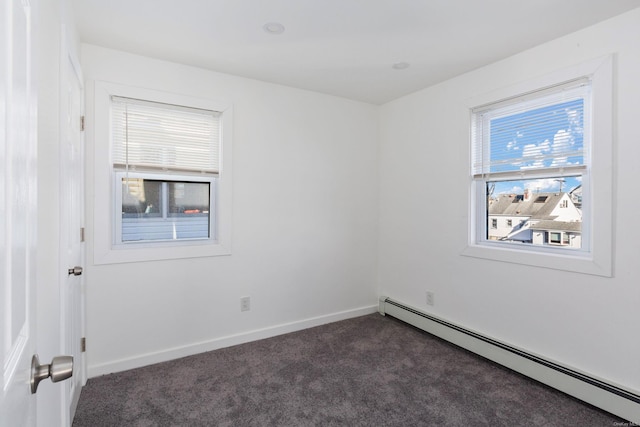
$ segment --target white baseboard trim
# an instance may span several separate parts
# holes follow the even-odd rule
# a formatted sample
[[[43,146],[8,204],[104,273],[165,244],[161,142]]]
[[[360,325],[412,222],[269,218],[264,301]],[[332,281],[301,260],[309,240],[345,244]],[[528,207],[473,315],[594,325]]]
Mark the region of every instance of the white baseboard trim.
[[[378,305],[374,305],[325,315],[259,329],[174,348],[94,365],[89,364],[87,368],[88,378],[129,370],[214,350],[280,335],[326,324],[374,313],[378,311]]]
[[[640,425],[640,392],[622,386],[544,357],[491,338],[474,331],[386,297],[380,297],[379,312],[384,315],[389,315],[504,366],[625,419],[630,421],[632,425]]]

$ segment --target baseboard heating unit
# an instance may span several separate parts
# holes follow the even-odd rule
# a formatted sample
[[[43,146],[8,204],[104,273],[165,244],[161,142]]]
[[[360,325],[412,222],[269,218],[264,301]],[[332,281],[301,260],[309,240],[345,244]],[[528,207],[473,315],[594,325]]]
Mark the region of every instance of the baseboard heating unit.
[[[624,388],[593,376],[491,338],[386,297],[379,297],[379,312],[383,315],[389,315],[418,328],[522,374],[627,420],[632,421],[633,425],[640,424],[640,395]]]

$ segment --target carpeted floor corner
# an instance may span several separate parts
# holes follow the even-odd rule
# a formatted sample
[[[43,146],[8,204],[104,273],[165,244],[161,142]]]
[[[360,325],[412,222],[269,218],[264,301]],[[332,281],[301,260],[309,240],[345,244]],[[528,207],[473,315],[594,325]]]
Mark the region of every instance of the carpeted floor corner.
[[[412,426],[622,426],[623,420],[389,317],[372,314],[361,317],[133,370],[90,379],[82,392],[73,426]]]

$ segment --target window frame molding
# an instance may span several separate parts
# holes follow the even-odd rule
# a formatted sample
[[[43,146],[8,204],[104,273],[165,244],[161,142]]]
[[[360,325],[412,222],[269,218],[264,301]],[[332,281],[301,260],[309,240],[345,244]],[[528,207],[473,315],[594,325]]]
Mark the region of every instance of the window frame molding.
[[[595,59],[511,86],[502,88],[468,99],[466,104],[469,128],[468,158],[469,172],[468,176],[469,199],[467,242],[460,255],[485,259],[608,277],[613,277],[613,169],[614,119],[613,54],[602,58]],[[591,81],[591,115],[592,119],[591,140],[591,166],[584,174],[590,181],[589,194],[585,194],[589,204],[583,205],[584,217],[587,221],[585,229],[588,234],[589,248],[583,251],[573,252],[562,248],[548,247],[528,247],[524,248],[519,245],[500,242],[479,241],[478,234],[486,218],[480,219],[478,213],[478,204],[483,202],[485,189],[479,190],[471,172],[472,160],[472,142],[473,109],[479,106],[493,103],[534,92],[583,77],[589,77]]]
[[[93,196],[88,198],[93,200],[93,257],[95,265],[231,255],[232,207],[232,141],[233,107],[229,102],[174,93],[157,90],[102,81],[94,81],[94,126],[93,130],[94,148]],[[210,239],[152,242],[134,245],[128,244],[116,244],[114,240],[115,214],[115,172],[111,159],[110,120],[111,96],[141,99],[155,102],[180,105],[221,112],[220,170],[217,178],[216,199],[211,201],[216,208],[213,219],[217,231],[216,240]]]

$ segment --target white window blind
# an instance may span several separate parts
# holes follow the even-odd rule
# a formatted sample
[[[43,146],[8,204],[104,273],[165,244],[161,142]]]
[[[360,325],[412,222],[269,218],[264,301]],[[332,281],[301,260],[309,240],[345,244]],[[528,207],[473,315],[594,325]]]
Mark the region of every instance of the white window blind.
[[[156,170],[190,172],[213,174],[219,174],[220,138],[220,112],[121,97],[111,96],[112,160],[114,167],[135,170]]]
[[[589,104],[590,88],[588,79],[581,79],[558,86],[478,108],[473,109],[472,150],[472,173],[475,178],[507,176],[517,174],[524,176],[534,173],[562,173],[566,171],[583,169],[588,163],[588,133],[584,129],[589,126],[590,113],[588,108]]]

